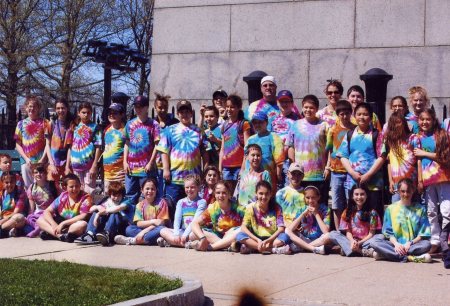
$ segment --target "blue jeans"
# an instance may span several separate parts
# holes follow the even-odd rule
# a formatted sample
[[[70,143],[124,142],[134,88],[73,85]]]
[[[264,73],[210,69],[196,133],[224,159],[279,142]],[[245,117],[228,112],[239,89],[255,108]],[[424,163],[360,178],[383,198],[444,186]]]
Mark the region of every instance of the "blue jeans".
[[[165,227],[163,226],[158,226],[146,233],[143,238],[145,242],[145,244],[150,245],[156,245],[156,241],[160,236],[160,231]],[[135,225],[131,225],[126,228],[126,236],[129,237],[135,237],[144,229],[142,229]]]
[[[168,200],[169,204],[169,212],[170,218],[173,222],[174,212],[175,214],[175,208],[178,201],[186,196],[183,185],[175,184],[171,182],[169,183],[165,183],[165,193],[164,197]]]
[[[140,177],[136,176],[132,176],[127,174],[125,177],[125,183],[126,195],[125,195],[130,202],[131,204],[136,205],[138,202],[141,195],[141,187],[145,180],[150,177],[156,177],[156,173],[152,172],[153,173],[148,173],[147,176]]]
[[[222,170],[222,176],[223,180],[228,181],[237,181],[238,179],[239,173],[241,169],[240,167],[224,167]]]
[[[160,196],[164,196],[165,192],[165,181],[163,177],[163,169],[158,169],[157,172],[157,177],[158,185],[157,187],[158,191],[158,195]]]
[[[280,233],[276,239],[280,240],[281,241],[286,245],[290,243],[290,239],[287,234],[283,233]],[[249,236],[241,231],[241,232],[238,233],[236,237],[236,241],[242,242],[241,241],[251,238]],[[269,237],[260,237],[256,235],[256,236],[262,240],[264,240],[268,238]]]
[[[343,211],[346,207],[347,202],[347,198],[345,189],[344,184],[346,180],[347,176],[347,173],[341,173],[331,172],[331,177],[330,184],[332,195],[332,209],[334,210],[338,210]]]
[[[384,235],[378,234],[373,237],[374,240],[371,246],[375,251],[385,259],[390,261],[403,262],[407,262],[407,255],[421,255],[429,251],[431,247],[431,244],[429,240],[421,240],[411,246],[406,255],[401,255],[396,253],[394,245],[390,241],[385,239]]]
[[[344,253],[347,257],[352,255],[353,253],[350,243],[350,240],[344,235],[341,232],[337,231],[331,231],[329,234],[329,238],[332,243],[336,245],[339,245]],[[374,241],[374,237],[372,237],[372,238],[362,243],[362,249],[369,249]]]
[[[94,235],[100,232],[105,231],[109,233],[110,237],[114,237],[118,231],[120,226],[126,222],[126,218],[119,213],[115,213],[107,215],[100,216],[98,219],[98,225],[96,228],[94,225],[94,219],[98,212],[94,212],[88,222],[87,230],[93,233]]]

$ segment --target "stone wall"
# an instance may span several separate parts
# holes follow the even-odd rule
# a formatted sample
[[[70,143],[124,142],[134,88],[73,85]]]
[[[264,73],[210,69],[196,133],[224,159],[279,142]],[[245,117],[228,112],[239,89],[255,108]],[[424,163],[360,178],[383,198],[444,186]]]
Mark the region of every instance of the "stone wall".
[[[450,1],[446,0],[290,0],[156,0],[154,27],[154,51],[152,61],[151,90],[171,94],[174,103],[177,99],[186,98],[197,104],[211,99],[212,92],[222,86],[228,93],[235,92],[247,98],[247,85],[241,79],[254,70],[262,70],[278,79],[278,89],[290,89],[297,100],[308,93],[316,94],[325,105],[324,87],[328,78],[340,79],[346,88],[354,84],[364,85],[359,76],[371,68],[380,67],[395,77],[388,84],[388,100],[395,95],[407,95],[408,88],[414,85],[422,85],[427,88],[439,115],[444,104],[449,105],[450,98]]]

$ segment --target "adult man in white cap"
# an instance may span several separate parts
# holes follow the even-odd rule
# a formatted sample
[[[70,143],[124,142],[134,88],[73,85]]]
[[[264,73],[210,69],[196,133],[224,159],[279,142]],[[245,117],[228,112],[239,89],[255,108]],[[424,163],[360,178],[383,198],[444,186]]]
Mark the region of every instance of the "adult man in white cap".
[[[246,119],[250,121],[255,113],[263,112],[267,115],[268,119],[268,130],[270,131],[272,126],[272,122],[276,116],[280,115],[280,110],[277,104],[277,86],[276,81],[274,77],[269,75],[261,78],[261,91],[263,96],[262,99],[253,102],[245,109],[244,114]]]

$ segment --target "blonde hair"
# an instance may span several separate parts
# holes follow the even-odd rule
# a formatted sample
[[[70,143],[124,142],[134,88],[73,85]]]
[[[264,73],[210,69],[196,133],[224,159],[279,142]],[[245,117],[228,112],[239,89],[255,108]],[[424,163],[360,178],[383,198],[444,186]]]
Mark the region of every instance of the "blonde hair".
[[[426,107],[429,107],[430,101],[427,91],[424,87],[418,85],[411,87],[408,91],[410,103],[412,101],[413,97],[416,93],[419,93],[421,95],[422,95],[426,102]]]

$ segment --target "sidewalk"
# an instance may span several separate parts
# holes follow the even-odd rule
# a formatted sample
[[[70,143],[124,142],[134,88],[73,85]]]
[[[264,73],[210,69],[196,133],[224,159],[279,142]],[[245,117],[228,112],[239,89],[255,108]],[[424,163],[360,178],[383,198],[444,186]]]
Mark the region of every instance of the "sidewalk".
[[[440,259],[431,264],[376,262],[370,258],[345,258],[336,254],[325,256],[311,254],[281,255],[243,255],[224,252],[204,253],[191,250],[142,246],[115,246],[111,247],[91,246],[82,246],[54,241],[43,241],[39,239],[18,238],[0,239],[0,257],[31,259],[62,260],[93,265],[161,272],[166,274],[183,276],[200,280],[203,284],[205,296],[210,299],[208,305],[231,305],[242,286],[256,289],[263,294],[271,305],[395,305],[448,305],[450,300],[450,270],[445,270]]]

